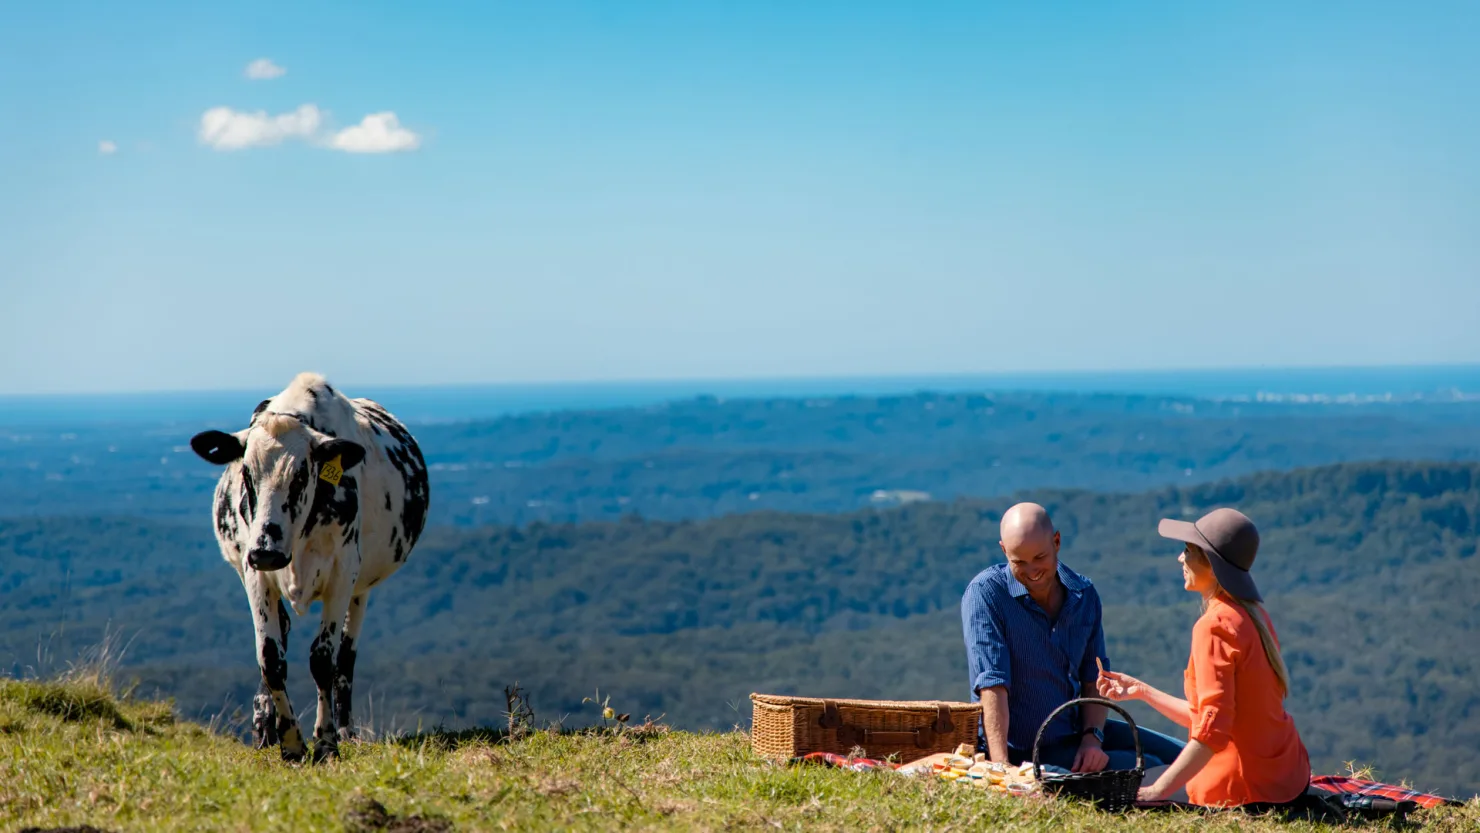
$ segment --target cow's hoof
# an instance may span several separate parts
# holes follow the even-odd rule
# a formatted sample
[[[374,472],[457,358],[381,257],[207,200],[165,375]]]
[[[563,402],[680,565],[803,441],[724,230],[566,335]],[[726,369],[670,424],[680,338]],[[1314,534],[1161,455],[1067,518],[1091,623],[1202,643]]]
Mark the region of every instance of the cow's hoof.
[[[296,749],[292,749],[285,745],[281,749],[281,758],[286,763],[301,763],[305,756],[307,750],[303,748]]]
[[[324,740],[315,742],[313,753],[313,763],[317,764],[339,758],[339,752],[338,745],[333,741]]]
[[[268,722],[265,727],[260,725],[253,728],[253,747],[259,750],[270,748],[279,744],[280,738],[275,726]]]

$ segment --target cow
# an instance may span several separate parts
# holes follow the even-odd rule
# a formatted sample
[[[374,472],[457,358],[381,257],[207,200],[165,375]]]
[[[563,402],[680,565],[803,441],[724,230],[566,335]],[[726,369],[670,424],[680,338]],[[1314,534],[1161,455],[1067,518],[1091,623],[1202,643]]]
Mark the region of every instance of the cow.
[[[402,423],[374,400],[348,398],[316,373],[301,373],[282,392],[256,406],[247,428],[232,434],[210,429],[193,436],[190,447],[206,462],[225,467],[214,492],[214,528],[223,558],[238,572],[253,615],[261,682],[253,703],[253,743],[259,749],[278,744],[283,761],[302,762],[308,749],[286,692],[289,607],[301,618],[315,599],[322,602],[322,619],[310,649],[309,666],[318,694],[313,753],[314,763],[338,756],[339,742],[353,737],[351,704],[355,661],[369,590],[401,568],[424,529],[429,505],[427,466],[416,441]]]

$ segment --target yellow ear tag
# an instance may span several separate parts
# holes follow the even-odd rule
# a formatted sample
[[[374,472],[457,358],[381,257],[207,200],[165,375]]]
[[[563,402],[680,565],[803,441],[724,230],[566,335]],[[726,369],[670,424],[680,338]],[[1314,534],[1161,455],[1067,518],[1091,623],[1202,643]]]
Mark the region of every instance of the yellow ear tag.
[[[322,465],[319,477],[322,480],[334,486],[338,486],[344,473],[340,455]]]

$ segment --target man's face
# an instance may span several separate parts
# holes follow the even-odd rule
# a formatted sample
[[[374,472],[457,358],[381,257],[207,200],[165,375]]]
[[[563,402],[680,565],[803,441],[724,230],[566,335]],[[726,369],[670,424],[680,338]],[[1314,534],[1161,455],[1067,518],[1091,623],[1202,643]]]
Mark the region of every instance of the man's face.
[[[1021,540],[1009,542],[1003,541],[999,542],[1006,557],[1013,576],[1029,590],[1030,594],[1039,595],[1047,591],[1056,578],[1060,540],[1059,532],[1055,531],[1050,535],[1039,534],[1029,536]]]

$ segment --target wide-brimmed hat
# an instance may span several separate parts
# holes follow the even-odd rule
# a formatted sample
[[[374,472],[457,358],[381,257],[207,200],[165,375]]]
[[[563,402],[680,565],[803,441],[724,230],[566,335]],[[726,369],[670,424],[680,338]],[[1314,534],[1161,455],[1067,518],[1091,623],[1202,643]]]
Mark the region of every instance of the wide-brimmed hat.
[[[1235,597],[1262,603],[1262,598],[1250,573],[1259,545],[1259,534],[1253,522],[1242,513],[1230,508],[1219,508],[1192,522],[1168,519],[1160,520],[1158,531],[1161,536],[1200,547],[1207,553],[1213,571],[1222,588]]]

